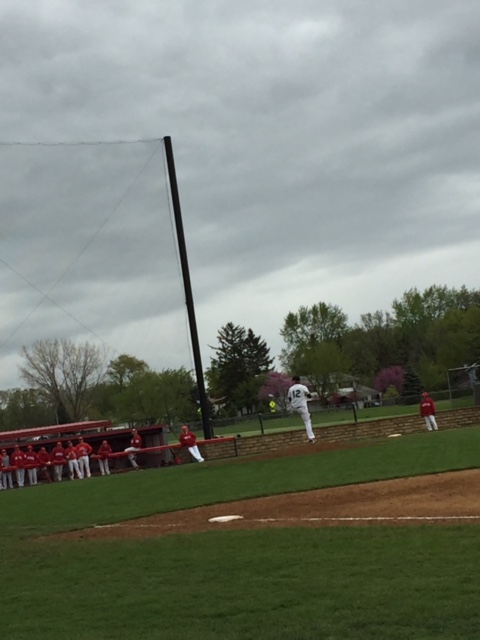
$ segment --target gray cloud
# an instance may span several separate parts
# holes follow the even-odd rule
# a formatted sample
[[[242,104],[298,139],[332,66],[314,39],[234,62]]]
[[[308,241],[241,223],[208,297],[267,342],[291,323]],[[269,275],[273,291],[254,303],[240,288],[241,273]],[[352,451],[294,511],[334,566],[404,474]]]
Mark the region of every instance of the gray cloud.
[[[5,35],[0,42],[2,123],[0,142],[63,142],[173,137],[189,258],[205,354],[219,327],[228,320],[268,329],[265,338],[278,346],[278,332],[287,311],[336,295],[355,316],[363,303],[389,307],[391,301],[429,275],[452,286],[473,286],[472,267],[460,259],[476,240],[472,231],[478,203],[479,57],[478,31],[480,8],[472,1],[423,0],[416,3],[334,2],[325,7],[314,1],[246,2],[232,6],[211,0],[201,4],[186,0],[173,3],[125,0],[121,2],[43,3],[32,10],[7,0],[1,11]],[[22,345],[46,336],[104,340],[125,351],[152,355],[152,366],[180,366],[189,355],[184,322],[184,299],[167,192],[162,144],[146,144],[60,147],[0,146],[1,206],[0,281],[7,307],[0,326],[0,354],[7,365],[0,387],[16,383],[11,361]],[[419,267],[400,278],[395,267],[382,298],[360,298],[347,274],[376,273],[378,278],[403,259]],[[313,290],[293,278],[303,263],[320,279]],[[438,270],[438,255],[442,251],[459,255],[442,274]],[[284,279],[299,284],[285,292]]]

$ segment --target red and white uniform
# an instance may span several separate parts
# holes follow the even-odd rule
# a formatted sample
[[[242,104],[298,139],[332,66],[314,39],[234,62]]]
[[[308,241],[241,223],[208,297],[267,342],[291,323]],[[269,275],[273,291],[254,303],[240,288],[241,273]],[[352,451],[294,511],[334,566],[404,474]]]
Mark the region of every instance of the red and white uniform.
[[[142,440],[141,436],[137,433],[135,434],[134,434],[131,440],[131,445],[133,448],[140,449],[142,448]]]
[[[197,441],[195,434],[189,431],[182,431],[181,435],[180,436],[180,442],[183,446],[188,448],[196,445],[196,439]]]
[[[75,448],[77,452],[77,458],[81,474],[84,477],[91,477],[90,464],[89,456],[93,451],[92,447],[81,439]]]
[[[137,470],[140,468],[136,461],[135,453],[142,449],[142,439],[140,435],[135,431],[132,432],[131,446],[125,449],[125,452],[129,453],[128,458],[134,468]]]
[[[51,463],[51,459],[50,454],[45,450],[47,449],[43,448],[38,452],[38,461],[40,465],[44,467],[50,465]]]
[[[65,450],[61,444],[62,443],[57,443],[57,445],[52,449],[50,457],[51,461],[54,466],[54,475],[56,481],[61,481],[63,472],[63,466],[67,463]]]
[[[24,464],[25,468],[35,467],[38,466],[38,455],[34,450],[29,448],[25,454],[25,460]]]
[[[69,472],[69,476],[72,481],[75,477],[75,474],[78,479],[82,479],[83,475],[81,473],[78,463],[76,447],[72,445],[65,449],[65,454],[67,461]]]
[[[426,426],[428,431],[438,430],[438,425],[437,425],[435,416],[436,412],[436,408],[433,399],[429,397],[428,393],[424,392],[422,395],[422,399],[420,405],[420,415],[424,418]]]
[[[41,447],[40,451],[38,453],[38,460],[39,466],[41,470],[43,479],[48,482],[52,482],[51,477],[48,468],[51,464],[51,459],[49,454],[45,447]]]
[[[38,481],[37,473],[38,463],[38,454],[29,446],[25,455],[25,467],[27,470],[29,485],[36,485]]]
[[[196,438],[195,434],[190,431],[185,424],[182,428],[181,433],[179,438],[181,445],[187,448],[192,456],[199,462],[204,462],[204,459],[201,455],[197,445],[196,444]]]
[[[15,474],[18,487],[23,487],[25,478],[25,452],[21,450],[16,446],[13,452],[10,457],[10,462],[12,466],[16,467]]]
[[[109,457],[112,452],[111,446],[105,440],[100,446],[97,453],[98,459],[101,475],[110,475],[109,462]]]

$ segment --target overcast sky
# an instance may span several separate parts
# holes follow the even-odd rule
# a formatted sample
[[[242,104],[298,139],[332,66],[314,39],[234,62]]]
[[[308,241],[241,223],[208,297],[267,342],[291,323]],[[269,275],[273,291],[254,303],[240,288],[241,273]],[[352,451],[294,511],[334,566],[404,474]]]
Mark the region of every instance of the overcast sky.
[[[203,365],[208,368],[218,330],[230,321],[261,334],[276,357],[284,345],[279,333],[287,312],[322,301],[340,306],[353,326],[363,313],[391,309],[392,301],[414,286],[421,290],[433,284],[479,289],[480,119],[480,3],[472,0],[331,0],[222,1],[166,0],[39,0],[33,3],[4,0],[1,5],[0,72],[0,194],[1,210],[0,281],[3,299],[0,327],[0,390],[23,385],[18,375],[21,348],[41,339],[63,338],[107,346],[113,358],[125,352],[145,360],[154,369],[194,367],[176,242],[167,187],[163,137],[172,136]],[[72,145],[51,143],[110,142],[124,140],[132,144]]]

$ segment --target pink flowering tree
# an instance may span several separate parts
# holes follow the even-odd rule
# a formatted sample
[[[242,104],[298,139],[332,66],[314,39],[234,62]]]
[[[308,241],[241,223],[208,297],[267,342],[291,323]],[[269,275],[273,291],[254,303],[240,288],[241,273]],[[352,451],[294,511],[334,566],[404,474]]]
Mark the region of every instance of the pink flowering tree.
[[[269,372],[259,392],[259,399],[267,402],[273,399],[281,410],[285,411],[287,407],[287,396],[289,387],[292,385],[292,378],[286,374],[275,372]]]
[[[374,386],[376,390],[385,393],[388,388],[394,386],[400,396],[402,394],[404,382],[404,369],[400,366],[391,366],[380,371],[377,375],[374,382]]]

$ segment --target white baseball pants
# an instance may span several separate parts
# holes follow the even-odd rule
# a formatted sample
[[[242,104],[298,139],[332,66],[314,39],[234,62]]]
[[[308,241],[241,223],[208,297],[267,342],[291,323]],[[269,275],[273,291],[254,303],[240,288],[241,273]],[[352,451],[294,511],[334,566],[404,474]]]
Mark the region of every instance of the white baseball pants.
[[[427,430],[432,431],[432,429],[434,430],[438,430],[438,426],[434,415],[429,415],[431,416],[424,416],[424,419],[426,424]]]

